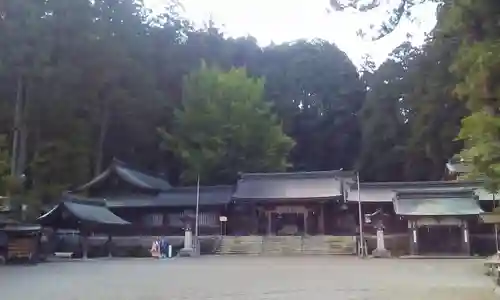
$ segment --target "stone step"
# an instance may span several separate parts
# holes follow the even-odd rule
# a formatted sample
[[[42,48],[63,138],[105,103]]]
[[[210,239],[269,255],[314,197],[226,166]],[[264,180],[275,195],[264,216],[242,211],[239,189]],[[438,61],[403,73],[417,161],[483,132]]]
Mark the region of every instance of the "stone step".
[[[223,237],[221,241],[219,251],[216,252],[221,254],[274,255],[343,255],[356,253],[356,239],[350,236],[308,236],[304,237],[298,236],[244,236],[240,237]]]
[[[301,254],[302,250],[302,237],[298,236],[276,236],[272,237],[265,237],[263,244],[263,254],[268,255],[290,255]]]
[[[218,252],[220,254],[260,254],[262,251],[262,237],[258,236],[250,236],[232,237],[226,236],[222,238],[222,239],[220,248]]]
[[[303,252],[309,254],[326,254],[330,255],[343,254],[356,254],[356,242],[354,237],[348,236],[311,236],[304,238],[303,246]]]

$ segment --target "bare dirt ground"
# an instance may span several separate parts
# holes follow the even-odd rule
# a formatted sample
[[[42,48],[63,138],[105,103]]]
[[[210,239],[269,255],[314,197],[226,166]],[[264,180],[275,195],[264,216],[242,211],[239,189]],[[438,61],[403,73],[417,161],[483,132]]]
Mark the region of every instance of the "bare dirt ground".
[[[363,260],[352,257],[209,257],[178,259],[159,261],[151,259],[120,259],[49,263],[32,266],[14,266],[0,267],[0,300],[182,300],[209,299],[217,300],[300,299],[308,300],[321,299],[414,300],[481,300],[500,299],[494,294],[492,281],[481,273],[482,260],[379,260],[373,259]]]

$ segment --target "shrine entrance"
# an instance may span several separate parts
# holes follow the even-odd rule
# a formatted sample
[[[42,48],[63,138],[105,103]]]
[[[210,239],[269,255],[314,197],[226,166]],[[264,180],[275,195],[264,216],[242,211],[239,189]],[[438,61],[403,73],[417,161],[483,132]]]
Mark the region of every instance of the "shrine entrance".
[[[304,235],[306,230],[304,213],[273,213],[274,228],[272,228],[272,232],[279,236],[288,235]]]
[[[458,226],[423,226],[417,229],[417,234],[419,238],[418,249],[418,253],[422,255],[445,254],[463,254],[462,228]]]
[[[317,234],[322,234],[324,230],[323,221],[323,213],[321,207],[318,206],[317,209],[303,206],[301,205],[291,205],[287,206],[276,206],[272,208],[263,208],[263,212],[266,216],[267,222],[267,235],[288,236],[306,235]]]
[[[415,220],[409,221],[409,227],[412,235],[410,247],[411,254],[416,255],[470,255],[470,246],[467,220],[455,217],[422,217]]]

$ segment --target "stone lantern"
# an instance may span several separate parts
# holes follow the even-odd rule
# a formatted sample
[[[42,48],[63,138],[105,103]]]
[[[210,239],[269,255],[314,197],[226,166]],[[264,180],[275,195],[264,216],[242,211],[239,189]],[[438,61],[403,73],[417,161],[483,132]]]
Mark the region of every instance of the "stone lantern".
[[[186,213],[181,219],[184,224],[184,245],[182,249],[180,250],[179,255],[182,256],[187,256],[189,257],[194,255],[195,253],[193,246],[193,236],[192,225],[196,217],[189,213]]]
[[[384,230],[385,228],[384,223],[384,219],[386,219],[386,215],[380,210],[371,215],[373,219],[373,224],[376,230],[376,249],[372,253],[373,258],[387,258],[391,257],[390,251],[386,249],[385,244]]]

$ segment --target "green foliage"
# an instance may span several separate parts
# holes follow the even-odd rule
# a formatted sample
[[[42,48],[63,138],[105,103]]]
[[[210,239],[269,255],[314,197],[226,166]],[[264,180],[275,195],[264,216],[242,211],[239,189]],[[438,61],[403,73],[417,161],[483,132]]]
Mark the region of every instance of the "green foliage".
[[[5,196],[7,193],[7,183],[10,172],[10,157],[7,144],[8,146],[7,140],[5,135],[0,135],[0,196]]]
[[[383,63],[374,73],[366,73],[364,77],[369,88],[366,101],[363,106],[359,120],[362,130],[362,145],[358,163],[362,176],[365,180],[380,181],[397,181],[404,180],[404,167],[406,159],[406,145],[408,141],[408,114],[409,110],[405,96],[409,91],[409,86],[411,82],[407,76],[406,70],[417,49],[413,48],[410,44],[403,44],[392,53],[392,58]]]
[[[433,136],[448,137],[454,132],[453,126],[444,128],[429,126],[429,116],[434,115],[434,120],[444,120],[452,126],[460,115],[465,116],[469,113],[461,107],[448,101],[455,96],[464,101],[465,105],[470,111],[470,115],[462,120],[458,140],[464,143],[465,148],[459,155],[463,161],[473,166],[473,171],[468,178],[482,178],[490,192],[498,192],[500,188],[499,150],[500,140],[500,89],[497,84],[500,73],[500,34],[498,30],[498,19],[500,15],[500,2],[493,0],[478,1],[462,0],[442,1],[438,14],[438,24],[434,34],[432,44],[437,45],[438,53],[440,48],[450,53],[444,61],[434,58],[431,62],[437,62],[451,69],[454,77],[442,71],[429,73],[448,76],[451,80],[437,80],[423,85],[428,90],[435,90],[424,106],[419,104],[416,127],[417,137],[415,145],[424,141],[433,141]],[[397,10],[393,11],[389,21],[382,24],[381,36],[394,30],[404,15],[409,13],[414,1],[401,0]],[[342,10],[349,7],[363,11],[359,0],[350,0],[348,5],[339,5],[339,1],[331,1],[334,8]],[[435,141],[428,145],[444,154],[448,154],[453,147],[443,148]],[[436,46],[426,49],[426,54],[435,52]],[[454,91],[454,95],[448,92],[451,86]],[[430,0],[417,1],[422,3]],[[438,90],[447,91],[443,94]],[[452,118],[448,117],[452,111]],[[371,5],[368,9],[375,8]]]
[[[462,129],[458,137],[465,141],[466,148],[459,154],[463,161],[470,164],[474,167],[472,172],[468,178],[475,178],[482,177],[486,179],[487,188],[494,193],[500,191],[500,118],[484,112],[476,112],[462,120]]]
[[[184,134],[179,128],[178,116],[188,98],[198,97],[194,92],[202,87],[188,88],[183,78],[198,68],[200,60],[219,67],[221,72],[231,70],[227,78],[221,75],[212,78],[224,79],[223,92],[243,103],[229,110],[243,123],[226,123],[216,118],[206,118],[203,128],[218,133],[201,155],[213,167],[225,155],[226,165],[218,176],[209,176],[212,183],[228,182],[240,170],[281,170],[287,166],[285,157],[296,170],[351,169],[358,153],[360,132],[357,115],[364,99],[364,87],[352,62],[335,45],[322,41],[288,43],[261,48],[253,37],[227,38],[212,24],[199,31],[179,15],[179,7],[176,1],[167,3],[168,9],[161,16],[153,16],[140,1],[130,0],[67,1],[51,0],[7,1],[0,9],[0,134],[13,132],[14,119],[18,120],[19,146],[15,154],[16,174],[27,174],[29,195],[47,202],[62,190],[88,180],[114,157],[156,171],[167,172],[174,184],[185,170],[186,162],[178,156],[166,155],[159,147],[162,141],[155,130],[160,127],[180,141],[194,132],[189,127]],[[230,113],[206,105],[192,108],[188,115],[196,118],[208,110],[225,117]],[[244,67],[251,76],[267,79],[244,81],[240,67]],[[283,137],[280,122],[285,133],[297,142],[288,158],[291,140]],[[241,87],[250,89],[243,97],[235,90],[241,80]],[[259,109],[258,115],[245,113],[252,105]],[[214,84],[209,90],[215,95],[219,86]]]
[[[380,68],[365,70],[362,77],[344,52],[333,44],[322,40],[298,41],[261,48],[253,37],[227,38],[212,24],[202,29],[196,29],[179,15],[179,4],[172,0],[163,16],[153,16],[140,1],[130,0],[67,1],[53,0],[6,1],[0,8],[0,136],[6,137],[0,143],[0,176],[3,180],[3,191],[21,190],[19,178],[5,177],[10,169],[8,161],[12,155],[9,151],[15,119],[21,120],[16,129],[21,132],[16,157],[18,173],[27,173],[28,194],[36,200],[51,201],[63,190],[87,181],[114,157],[156,171],[167,172],[174,185],[181,174],[184,182],[193,183],[199,170],[204,184],[233,183],[238,172],[253,171],[354,169],[356,161],[365,180],[441,180],[445,162],[465,144],[467,150],[461,155],[476,166],[475,175],[488,175],[493,186],[496,181],[496,158],[498,102],[498,59],[497,1],[444,0],[438,15],[438,26],[423,47],[417,49],[408,43],[402,44]],[[387,8],[392,16],[379,28],[382,35],[393,30],[400,20],[411,16],[411,9],[423,1],[403,0],[390,7],[375,1],[344,1],[335,9],[364,11]],[[217,68],[199,67],[200,59]],[[460,140],[455,140],[461,127]]]
[[[460,141],[455,140],[460,128],[460,120],[468,113],[463,104],[457,100],[453,92],[458,80],[448,69],[456,56],[457,42],[449,39],[442,40],[438,37],[441,33],[439,26],[422,48],[414,48],[407,42],[395,49],[390,59],[383,64],[372,74],[364,74],[370,88],[360,121],[363,129],[362,152],[360,159],[361,174],[368,180],[389,180],[393,181],[438,180],[442,179],[446,161],[459,151],[463,145]]]
[[[375,30],[374,35],[375,40],[382,38],[393,32],[404,19],[411,20],[412,18],[412,10],[414,7],[427,2],[435,2],[440,3],[444,0],[407,0],[387,1],[384,3],[378,0],[330,0],[330,6],[333,10],[338,11],[354,10],[361,12],[367,12],[375,9],[379,11],[384,8],[388,18],[380,24],[371,24],[370,29]],[[359,30],[360,34],[365,35],[362,29]]]
[[[295,140],[296,144],[291,154],[291,161],[295,170],[303,170],[310,171],[315,170],[352,169],[359,152],[360,129],[357,117],[365,98],[365,88],[355,67],[344,52],[334,45],[322,40],[314,40],[309,42],[301,41],[279,45],[273,45],[264,49],[259,75],[266,77],[266,98],[274,104],[274,109],[279,117],[283,120],[285,132]]]
[[[245,69],[232,69],[226,73],[215,68],[211,68],[203,64],[200,70],[194,72],[185,78],[184,85],[182,107],[175,112],[174,126],[170,134],[163,130],[159,131],[165,141],[166,147],[180,157],[185,167],[182,176],[185,182],[194,183],[199,173],[203,183],[231,183],[237,178],[238,172],[284,171],[288,165],[286,161],[288,153],[293,146],[293,140],[283,133],[281,126],[275,116],[271,113],[269,105],[263,101],[264,83],[263,79],[253,79],[248,77]]]
[[[36,192],[32,196],[40,199],[43,203],[47,203],[56,198],[64,191],[69,188],[75,187],[86,181],[90,176],[89,152],[84,150],[84,145],[80,146],[74,147],[75,144],[70,141],[58,141],[43,145],[31,163],[33,187]]]
[[[464,141],[465,149],[459,154],[462,159],[473,166],[472,178],[484,178],[488,189],[492,192],[498,192],[500,188],[500,127],[500,90],[498,86],[500,55],[500,34],[498,30],[498,18],[500,14],[500,2],[491,0],[475,2],[475,1],[457,0],[446,5],[443,13],[445,34],[462,40],[462,42],[451,70],[460,78],[455,90],[459,98],[463,100],[471,111],[471,115],[463,119],[460,133],[458,138]]]

